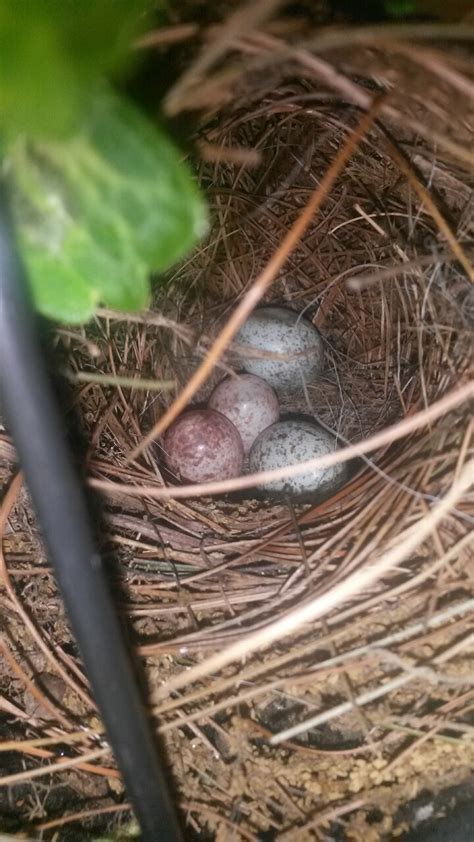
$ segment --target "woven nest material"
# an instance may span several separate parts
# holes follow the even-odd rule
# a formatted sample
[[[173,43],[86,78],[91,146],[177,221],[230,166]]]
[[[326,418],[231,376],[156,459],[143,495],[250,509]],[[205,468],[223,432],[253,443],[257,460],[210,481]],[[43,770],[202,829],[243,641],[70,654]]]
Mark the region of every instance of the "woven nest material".
[[[102,549],[120,589],[120,603],[133,643],[144,664],[157,728],[165,741],[190,838],[303,840],[326,838],[384,840],[411,824],[404,803],[424,790],[432,793],[468,778],[472,689],[468,655],[472,573],[472,502],[467,465],[472,448],[472,425],[468,402],[474,308],[473,288],[466,272],[472,240],[467,162],[466,85],[461,59],[399,44],[335,47],[322,58],[309,47],[292,49],[275,63],[275,37],[243,39],[230,89],[211,75],[199,89],[207,111],[198,139],[207,159],[198,173],[211,207],[212,227],[208,238],[157,292],[153,312],[127,320],[106,311],[88,331],[57,333],[73,380],[79,371],[84,380],[71,395],[85,442],[83,461],[103,504]],[[166,491],[158,451],[153,445],[131,462],[127,458],[209,354],[214,340],[276,253],[359,123],[364,102],[385,89],[391,94],[260,299],[290,306],[313,321],[323,336],[326,358],[325,374],[282,405],[316,417],[349,445],[368,442],[353,459],[351,480],[330,499],[303,505],[260,498],[251,488],[213,495]],[[18,684],[6,683],[17,735],[29,736],[22,714],[33,697],[41,707],[27,716],[35,736],[65,736],[80,723],[99,728],[48,568],[31,558],[39,552],[25,520],[25,497],[18,497],[12,528],[31,543],[21,551],[5,542],[11,577],[8,661]],[[62,783],[75,789],[83,812],[91,801],[114,812],[122,789],[108,756],[94,776],[81,759],[97,743],[83,735],[75,772],[61,774]],[[231,347],[191,399],[200,403],[234,362]],[[60,827],[68,806],[47,800],[36,826]],[[112,383],[123,375],[164,381],[148,392]],[[61,695],[44,680],[60,666]],[[36,573],[21,595],[18,586],[34,565]],[[35,618],[35,631],[25,626],[24,605]],[[97,372],[112,377],[110,385],[93,381]],[[251,70],[237,72],[242,54]],[[105,786],[94,794],[91,779]]]

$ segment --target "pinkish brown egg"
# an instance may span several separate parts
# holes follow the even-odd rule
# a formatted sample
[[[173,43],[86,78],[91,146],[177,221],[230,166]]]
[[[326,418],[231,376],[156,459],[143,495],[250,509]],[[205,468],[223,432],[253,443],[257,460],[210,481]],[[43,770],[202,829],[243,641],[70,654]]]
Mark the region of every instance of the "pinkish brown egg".
[[[184,413],[172,424],[165,434],[163,445],[167,466],[181,482],[200,483],[231,478],[239,475],[242,471],[244,454],[242,441],[239,433],[231,421],[222,414],[211,409],[204,410],[191,410]]]
[[[254,441],[261,432],[279,419],[279,404],[276,394],[271,386],[259,377],[251,374],[243,374],[227,377],[217,386],[210,398],[209,407],[223,414],[234,424],[241,436],[245,452],[248,453]]]

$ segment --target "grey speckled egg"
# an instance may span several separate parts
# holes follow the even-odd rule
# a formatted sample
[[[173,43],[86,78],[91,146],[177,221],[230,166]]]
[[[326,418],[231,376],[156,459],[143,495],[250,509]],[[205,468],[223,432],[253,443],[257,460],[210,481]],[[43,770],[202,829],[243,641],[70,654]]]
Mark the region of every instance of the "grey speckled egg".
[[[302,462],[333,451],[337,448],[335,438],[315,423],[302,419],[291,419],[274,424],[262,432],[256,440],[250,453],[250,469],[252,473],[276,469]],[[287,493],[299,496],[314,492],[323,492],[328,495],[338,489],[347,479],[346,464],[339,464],[325,468],[308,470],[293,477],[266,482],[260,489],[270,493]]]
[[[291,310],[281,306],[267,306],[255,310],[238,332],[235,338],[235,344],[242,347],[238,351],[238,355],[245,370],[264,379],[278,391],[298,391],[304,384],[312,381],[321,374],[324,364],[324,356],[322,339],[318,331],[308,320]]]
[[[194,483],[228,479],[239,475],[242,470],[244,457],[242,440],[237,430],[230,420],[220,413],[209,409],[204,410],[191,410],[184,413],[171,425],[164,436],[163,447],[166,463],[179,480]]]
[[[245,452],[248,453],[258,434],[279,419],[279,404],[277,396],[269,384],[257,376],[250,374],[239,374],[241,375],[227,377],[216,387],[209,401],[209,407],[223,414],[235,425],[241,436]]]

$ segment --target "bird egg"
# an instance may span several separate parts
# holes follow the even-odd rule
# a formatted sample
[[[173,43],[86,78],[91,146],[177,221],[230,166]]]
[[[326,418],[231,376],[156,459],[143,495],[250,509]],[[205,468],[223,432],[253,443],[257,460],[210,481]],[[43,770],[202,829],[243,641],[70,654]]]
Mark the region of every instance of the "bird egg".
[[[314,422],[302,419],[292,419],[276,423],[264,430],[257,438],[250,452],[250,469],[252,473],[261,472],[285,467],[333,452],[337,447],[335,438]],[[295,476],[268,481],[259,486],[261,490],[269,493],[288,494],[299,496],[314,492],[323,492],[328,495],[338,489],[347,479],[346,464],[338,464],[327,467],[307,469]]]
[[[279,403],[275,392],[271,386],[261,378],[251,374],[241,374],[225,378],[215,389],[209,401],[209,407],[223,414],[235,425],[241,436],[245,452],[248,453],[258,434],[279,419]]]
[[[237,353],[243,368],[248,372],[262,378],[278,391],[288,391],[293,392],[303,388],[304,384],[311,382],[321,374],[324,364],[324,356],[322,339],[317,329],[303,316],[287,308],[278,306],[267,306],[255,310],[236,334],[235,342],[239,347]]]
[[[226,479],[238,476],[242,472],[244,455],[242,440],[238,431],[232,422],[222,414],[212,409],[198,409],[185,412],[171,425],[164,435],[163,446],[166,464],[179,480],[192,483],[200,483]]]

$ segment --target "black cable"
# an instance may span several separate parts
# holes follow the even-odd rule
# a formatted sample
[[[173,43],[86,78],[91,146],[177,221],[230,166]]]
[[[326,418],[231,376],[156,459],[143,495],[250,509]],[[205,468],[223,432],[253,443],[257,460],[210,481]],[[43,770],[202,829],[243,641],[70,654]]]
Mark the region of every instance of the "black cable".
[[[3,410],[6,414],[48,551],[92,688],[145,840],[149,842],[178,842],[182,838],[166,781],[157,756],[153,736],[136,684],[130,658],[125,645],[106,582],[100,557],[95,546],[83,495],[72,465],[64,432],[36,333],[34,318],[27,293],[24,273],[14,246],[5,197],[0,194],[0,384]]]

